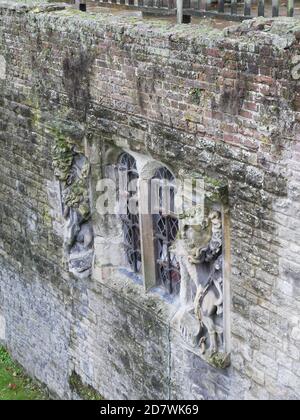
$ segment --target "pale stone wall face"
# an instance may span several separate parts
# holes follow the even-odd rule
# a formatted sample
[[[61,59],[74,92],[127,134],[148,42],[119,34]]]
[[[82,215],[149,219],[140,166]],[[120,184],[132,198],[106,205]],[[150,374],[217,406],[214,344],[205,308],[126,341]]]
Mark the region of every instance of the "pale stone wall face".
[[[300,398],[300,316],[299,293],[300,269],[299,257],[300,237],[299,114],[300,98],[295,57],[300,54],[299,37],[300,23],[255,21],[226,32],[206,28],[141,25],[136,21],[104,16],[96,18],[63,10],[53,11],[49,5],[24,14],[19,6],[0,6],[0,63],[5,63],[0,75],[0,339],[31,374],[44,383],[61,398],[78,398],[69,387],[69,378],[75,370],[85,384],[90,385],[107,399],[191,399]],[[73,138],[78,155],[87,157],[91,166],[90,203],[93,208],[97,199],[96,182],[103,177],[108,164],[107,151],[116,148],[156,159],[171,168],[175,175],[182,169],[225,182],[228,188],[230,231],[230,331],[231,365],[225,370],[213,368],[186,347],[179,333],[172,325],[175,308],[157,293],[146,293],[137,279],[128,271],[118,240],[118,225],[112,220],[93,215],[95,259],[91,278],[76,278],[69,273],[63,250],[63,221],[60,190],[53,164],[53,148],[59,138]]]

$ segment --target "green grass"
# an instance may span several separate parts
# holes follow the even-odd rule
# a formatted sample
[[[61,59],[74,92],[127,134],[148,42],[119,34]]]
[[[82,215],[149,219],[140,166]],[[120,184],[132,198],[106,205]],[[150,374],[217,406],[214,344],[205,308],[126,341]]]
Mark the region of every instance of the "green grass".
[[[24,373],[22,367],[13,361],[7,352],[3,347],[0,347],[0,400],[44,400],[49,399],[46,393],[42,390],[40,386],[38,385]]]

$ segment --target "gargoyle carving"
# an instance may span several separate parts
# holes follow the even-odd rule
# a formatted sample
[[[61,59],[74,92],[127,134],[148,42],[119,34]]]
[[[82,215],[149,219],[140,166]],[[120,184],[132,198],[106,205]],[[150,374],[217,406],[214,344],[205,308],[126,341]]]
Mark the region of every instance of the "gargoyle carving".
[[[88,192],[90,188],[88,184],[89,180],[90,166],[86,157],[81,153],[76,151],[76,147],[61,137],[57,141],[54,150],[54,154],[53,165],[55,170],[55,174],[61,182],[63,210],[63,214],[65,222],[64,231],[64,249],[68,262],[69,270],[76,278],[85,278],[90,276],[94,252],[93,249],[93,230],[91,221],[89,196]]]
[[[183,232],[180,239],[176,241],[174,249],[180,264],[181,276],[180,309],[176,318],[182,335],[188,344],[195,348],[200,348],[201,354],[208,354],[210,357],[215,354],[223,351],[223,269],[222,244],[223,240],[222,225],[222,216],[220,211],[211,211],[209,215],[201,225],[183,225]]]

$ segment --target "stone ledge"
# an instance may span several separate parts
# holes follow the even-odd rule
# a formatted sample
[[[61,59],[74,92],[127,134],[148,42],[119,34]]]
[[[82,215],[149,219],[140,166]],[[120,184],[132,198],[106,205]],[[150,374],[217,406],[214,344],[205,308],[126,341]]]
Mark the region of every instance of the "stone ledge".
[[[249,43],[262,43],[266,42],[280,49],[287,49],[296,41],[300,39],[300,17],[290,18],[282,17],[273,19],[260,17],[246,20],[239,24],[223,29],[213,27],[210,23],[210,19],[203,19],[203,25],[178,25],[168,21],[163,21],[158,18],[150,21],[137,16],[127,15],[122,14],[118,15],[106,10],[102,10],[98,13],[91,12],[83,13],[75,9],[70,4],[53,2],[46,3],[45,0],[11,0],[0,1],[0,15],[3,10],[20,14],[29,12],[52,16],[51,12],[61,11],[60,18],[69,22],[69,27],[71,30],[73,24],[80,24],[84,27],[88,26],[91,31],[100,27],[109,28],[115,33],[124,33],[127,31],[133,31],[136,35],[140,35],[150,37],[156,36],[167,37],[169,41],[174,42],[188,41],[192,42],[196,39],[203,42],[205,39],[207,46],[214,46],[217,41],[225,37],[242,43],[246,41]],[[54,18],[58,18],[57,13]]]
[[[259,17],[244,21],[239,25],[235,27],[230,27],[225,29],[224,32],[227,36],[241,37],[247,35],[252,41],[257,40],[270,39],[273,45],[281,49],[288,49],[295,41],[299,39],[300,29],[300,18],[289,18],[285,17],[277,18],[267,18]]]
[[[68,4],[62,3],[47,3],[43,0],[42,1],[38,0],[31,0],[25,1],[27,0],[15,1],[16,0],[9,1],[11,0],[2,1],[0,0],[0,15],[4,9],[4,11],[20,13],[27,13],[31,11],[35,11],[35,13],[39,12],[43,13],[44,12],[49,12],[63,10],[68,6]]]

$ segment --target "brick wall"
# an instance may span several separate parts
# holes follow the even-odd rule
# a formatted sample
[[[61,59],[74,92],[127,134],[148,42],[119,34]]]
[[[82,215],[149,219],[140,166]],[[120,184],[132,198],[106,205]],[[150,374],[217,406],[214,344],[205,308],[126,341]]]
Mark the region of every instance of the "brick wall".
[[[180,27],[160,22],[146,23],[134,18],[103,15],[94,16],[50,6],[29,9],[13,5],[0,7],[0,54],[6,61],[6,72],[0,79],[0,315],[5,318],[5,344],[30,373],[44,383],[61,398],[75,398],[69,387],[69,378],[73,370],[106,398],[212,399],[229,398],[300,398],[300,325],[299,312],[300,250],[299,83],[295,77],[293,58],[300,54],[299,39],[300,24],[293,20],[255,20],[221,31],[206,25]],[[168,165],[177,173],[180,169],[195,170],[203,175],[225,180],[229,187],[231,254],[231,367],[223,371],[212,368],[185,347],[178,333],[170,327],[173,306],[154,293],[148,294],[120,270],[116,272],[105,266],[101,278],[94,274],[90,280],[75,280],[67,271],[63,256],[62,220],[58,184],[53,171],[51,150],[55,140],[53,126],[58,126],[74,137],[92,163],[94,180],[101,176],[104,153],[109,144],[152,156]]]

